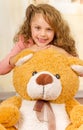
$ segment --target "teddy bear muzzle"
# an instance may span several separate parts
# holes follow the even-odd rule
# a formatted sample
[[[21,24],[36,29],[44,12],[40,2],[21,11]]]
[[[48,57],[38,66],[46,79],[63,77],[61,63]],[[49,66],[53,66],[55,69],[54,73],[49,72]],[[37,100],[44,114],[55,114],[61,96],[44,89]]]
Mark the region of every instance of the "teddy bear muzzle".
[[[27,85],[27,92],[29,96],[33,99],[37,99],[48,100],[54,100],[60,95],[62,88],[60,78],[59,80],[56,76],[49,72],[45,71],[41,72],[39,72],[35,74],[35,75],[31,77]]]

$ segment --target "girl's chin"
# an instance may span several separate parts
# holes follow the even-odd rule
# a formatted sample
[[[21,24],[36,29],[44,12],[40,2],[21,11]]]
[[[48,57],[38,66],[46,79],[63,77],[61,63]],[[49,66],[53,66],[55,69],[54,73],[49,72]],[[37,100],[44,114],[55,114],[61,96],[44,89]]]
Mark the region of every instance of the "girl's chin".
[[[48,46],[47,45],[46,43],[40,43],[42,44],[37,44],[37,46],[42,47]]]
[[[39,45],[38,47],[43,48],[44,48],[48,45],[42,45],[44,46]]]

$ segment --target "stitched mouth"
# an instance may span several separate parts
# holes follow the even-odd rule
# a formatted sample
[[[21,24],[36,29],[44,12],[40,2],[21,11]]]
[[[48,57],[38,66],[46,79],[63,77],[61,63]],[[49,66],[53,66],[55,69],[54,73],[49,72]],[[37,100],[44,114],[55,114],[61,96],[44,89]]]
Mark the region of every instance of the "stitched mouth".
[[[44,86],[42,86],[41,99],[40,97],[41,101],[43,99],[44,100],[45,95],[44,97],[45,91]]]
[[[47,94],[45,91],[45,86],[43,86],[42,97],[43,100],[47,100],[48,95]]]
[[[44,94],[44,86],[43,88],[43,96]]]
[[[45,88],[46,87],[42,86],[42,92],[41,101],[42,99],[45,100]]]

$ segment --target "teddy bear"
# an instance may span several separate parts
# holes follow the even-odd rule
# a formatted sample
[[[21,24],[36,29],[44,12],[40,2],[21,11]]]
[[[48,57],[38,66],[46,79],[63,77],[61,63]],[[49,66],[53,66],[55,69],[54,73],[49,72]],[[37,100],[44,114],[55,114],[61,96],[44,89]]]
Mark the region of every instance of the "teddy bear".
[[[0,104],[0,130],[83,130],[83,105],[78,102],[75,98],[76,93],[78,92],[79,86],[79,76],[83,76],[83,60],[80,59],[76,57],[68,56],[65,54],[61,53],[56,50],[52,48],[47,49],[36,52],[33,51],[28,49],[21,52],[16,56],[15,67],[13,71],[13,84],[17,94],[16,95],[5,100]]]

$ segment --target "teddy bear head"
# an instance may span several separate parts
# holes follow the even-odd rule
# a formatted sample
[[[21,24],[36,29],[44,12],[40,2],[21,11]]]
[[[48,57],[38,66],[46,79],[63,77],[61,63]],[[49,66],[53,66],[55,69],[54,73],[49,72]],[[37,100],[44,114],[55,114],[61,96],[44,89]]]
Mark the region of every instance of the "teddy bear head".
[[[60,102],[60,103],[64,103],[65,101],[70,99],[75,96],[75,95],[79,88],[79,76],[81,71],[83,74],[83,69],[82,64],[83,66],[83,61],[75,57],[69,56],[65,56],[67,55],[58,52],[53,49],[49,49],[51,48],[44,50],[43,50],[36,52],[30,51],[32,50],[28,50],[22,51],[19,55],[18,53],[17,59],[16,66],[13,73],[13,80],[14,86],[18,94],[21,95],[23,99],[30,100],[36,100],[41,99],[39,100],[53,101],[57,103]]]

